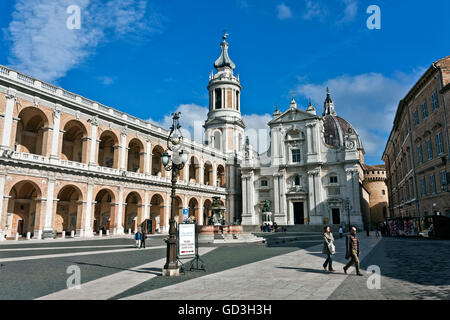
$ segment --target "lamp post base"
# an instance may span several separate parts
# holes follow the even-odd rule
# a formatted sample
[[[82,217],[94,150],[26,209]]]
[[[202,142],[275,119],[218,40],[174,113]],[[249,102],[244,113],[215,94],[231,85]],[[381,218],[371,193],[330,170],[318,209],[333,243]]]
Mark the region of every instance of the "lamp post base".
[[[180,274],[180,269],[178,268],[174,269],[162,269],[162,276],[168,276],[170,277],[175,276],[179,276]]]

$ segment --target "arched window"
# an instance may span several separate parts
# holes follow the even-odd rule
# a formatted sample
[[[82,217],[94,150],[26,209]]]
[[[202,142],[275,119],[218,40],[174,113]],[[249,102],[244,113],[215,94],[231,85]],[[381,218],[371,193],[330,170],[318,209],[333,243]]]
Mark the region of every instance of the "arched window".
[[[221,109],[222,107],[222,89],[215,89],[215,109]]]
[[[300,184],[301,180],[299,175],[296,175],[294,178],[294,185],[296,186],[300,186]]]

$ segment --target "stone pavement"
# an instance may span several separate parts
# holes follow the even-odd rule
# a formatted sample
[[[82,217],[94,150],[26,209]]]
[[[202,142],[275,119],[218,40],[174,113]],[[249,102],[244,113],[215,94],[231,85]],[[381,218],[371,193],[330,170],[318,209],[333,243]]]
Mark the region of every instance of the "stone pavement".
[[[318,299],[326,299],[350,276],[344,274],[342,268],[345,264],[345,239],[337,239],[335,243],[337,252],[333,266],[337,270],[334,274],[324,271],[322,266],[325,258],[322,252],[322,244],[284,254],[267,259],[179,283],[128,297],[125,299],[140,300],[150,299],[199,300],[258,300],[273,299],[277,300]],[[374,237],[368,238],[359,234],[361,251],[360,260],[364,259],[377,244],[381,240]],[[354,267],[347,271],[354,274]]]
[[[161,276],[161,267],[166,263],[166,257],[146,264],[91,281],[82,284],[80,289],[66,289],[38,298],[38,300],[106,300],[136,286],[145,281],[147,281],[156,276]],[[205,254],[215,249],[216,248],[199,248],[199,254]]]

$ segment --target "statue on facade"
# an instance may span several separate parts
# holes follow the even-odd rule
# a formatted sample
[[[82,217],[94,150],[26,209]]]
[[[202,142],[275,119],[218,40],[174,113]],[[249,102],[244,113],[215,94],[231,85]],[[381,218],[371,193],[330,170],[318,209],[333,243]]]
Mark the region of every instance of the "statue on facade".
[[[266,212],[271,212],[271,201],[269,200],[265,200],[263,208],[263,210],[261,211]]]

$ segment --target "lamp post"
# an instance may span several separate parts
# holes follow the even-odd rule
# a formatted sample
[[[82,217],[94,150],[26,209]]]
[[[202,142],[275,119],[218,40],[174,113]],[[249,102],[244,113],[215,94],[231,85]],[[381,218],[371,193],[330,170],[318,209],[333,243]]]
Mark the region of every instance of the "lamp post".
[[[162,274],[164,276],[179,276],[179,270],[177,260],[177,244],[175,220],[175,210],[176,184],[179,171],[183,169],[188,160],[188,152],[182,147],[183,137],[180,130],[181,126],[179,123],[180,112],[176,113],[172,113],[173,123],[170,129],[170,133],[167,140],[167,151],[162,156],[162,163],[167,171],[172,171],[171,184],[171,213],[169,223],[169,236],[166,240],[167,246],[166,264],[164,266]],[[172,152],[171,156],[168,151]]]

